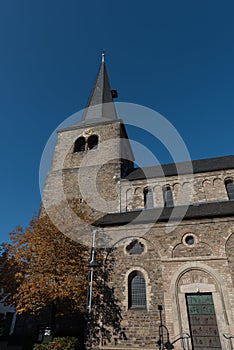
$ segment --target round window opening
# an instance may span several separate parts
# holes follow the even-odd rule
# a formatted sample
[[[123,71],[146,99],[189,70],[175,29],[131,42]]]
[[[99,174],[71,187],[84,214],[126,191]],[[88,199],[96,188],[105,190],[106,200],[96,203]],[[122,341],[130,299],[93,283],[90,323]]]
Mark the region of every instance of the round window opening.
[[[195,241],[193,236],[192,235],[188,235],[187,237],[186,235],[185,242],[185,243],[189,245],[193,245]]]

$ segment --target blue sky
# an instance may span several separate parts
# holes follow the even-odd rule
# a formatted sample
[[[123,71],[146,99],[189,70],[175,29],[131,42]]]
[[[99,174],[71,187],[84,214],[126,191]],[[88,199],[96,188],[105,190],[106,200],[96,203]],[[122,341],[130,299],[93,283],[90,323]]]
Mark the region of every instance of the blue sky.
[[[40,197],[38,178],[40,159],[46,142],[52,132],[63,120],[84,107],[99,66],[101,49],[105,48],[107,55],[107,66],[112,88],[118,89],[119,97],[118,101],[137,103],[151,108],[159,112],[175,126],[183,138],[193,159],[212,157],[233,154],[234,76],[234,23],[233,19],[234,1],[199,0],[193,1],[168,1],[148,0],[144,1],[94,1],[53,0],[49,1],[13,0],[2,0],[0,6],[0,97],[1,135],[0,141],[1,159],[1,200],[0,241],[6,240],[9,232],[17,225],[25,226],[32,216],[39,209]],[[165,163],[171,160],[163,155],[161,159]]]

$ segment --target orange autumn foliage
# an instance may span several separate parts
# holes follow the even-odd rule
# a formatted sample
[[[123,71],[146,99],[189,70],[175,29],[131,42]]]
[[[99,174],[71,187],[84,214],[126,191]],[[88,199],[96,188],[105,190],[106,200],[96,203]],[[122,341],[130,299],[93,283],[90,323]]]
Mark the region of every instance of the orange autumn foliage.
[[[87,266],[89,259],[89,249],[81,244],[71,240],[59,231],[51,222],[48,216],[36,217],[30,222],[29,227],[24,230],[18,227],[10,234],[11,243],[4,243],[2,246],[1,267],[0,274],[1,284],[7,296],[5,302],[15,306],[17,313],[29,312],[32,313],[37,313],[43,308],[54,303],[58,304],[63,303],[72,307],[73,310],[83,310],[85,303],[87,288]]]

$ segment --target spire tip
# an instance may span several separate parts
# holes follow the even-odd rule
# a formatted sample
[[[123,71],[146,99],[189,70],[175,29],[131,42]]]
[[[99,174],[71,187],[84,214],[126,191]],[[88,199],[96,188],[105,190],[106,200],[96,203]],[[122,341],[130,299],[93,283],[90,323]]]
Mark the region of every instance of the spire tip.
[[[106,62],[105,61],[105,50],[103,48],[102,53],[102,63]]]

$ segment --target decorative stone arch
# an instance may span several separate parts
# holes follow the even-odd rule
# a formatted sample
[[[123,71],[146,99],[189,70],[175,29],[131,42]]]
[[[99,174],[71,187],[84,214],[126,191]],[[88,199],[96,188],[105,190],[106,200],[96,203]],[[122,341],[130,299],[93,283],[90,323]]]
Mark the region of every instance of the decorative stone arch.
[[[160,185],[156,185],[153,187],[153,191],[155,207],[163,207],[163,199],[162,186]]]
[[[177,246],[180,246],[178,245],[182,244],[184,237],[188,235],[195,235],[196,237],[196,242],[198,242],[198,238],[197,235],[196,235],[192,232],[190,231],[185,232],[181,237],[176,237],[172,242],[167,250],[168,254],[168,256],[173,257],[173,252]]]
[[[232,233],[231,233],[226,241],[225,248],[226,255],[228,260],[229,267],[232,278],[233,285],[234,287],[234,234]]]
[[[189,181],[185,181],[184,183],[183,181],[182,187],[182,191],[184,199],[184,203],[187,204],[193,202],[193,182]]]
[[[182,204],[183,202],[182,187],[181,183],[177,182],[173,184],[173,186],[174,200],[176,204]]]
[[[207,178],[202,182],[202,186],[204,190],[205,194],[206,200],[209,201],[213,198],[213,183],[212,179],[210,179]]]
[[[203,182],[202,180],[202,184],[203,188],[206,184],[212,184],[212,179],[210,178],[206,178],[208,177],[204,178]]]
[[[234,233],[233,229],[230,229],[225,232],[225,231],[222,232],[222,236],[220,236],[219,253],[220,256],[226,257],[227,255],[227,247],[226,249],[227,243],[229,239]]]
[[[190,232],[183,235],[181,240],[174,246],[171,255],[172,258],[177,257],[190,257],[199,255],[200,256],[210,256],[214,255],[214,253],[212,247],[206,242],[199,240],[199,237],[195,234]],[[190,237],[194,240],[192,244],[187,244],[186,242],[186,238]]]
[[[129,188],[129,190],[128,188],[125,195],[126,197],[126,211],[128,211],[132,210],[132,205],[133,197],[134,193],[133,188]]]
[[[139,187],[135,187],[134,190],[134,195],[141,195],[142,197],[142,187],[138,186]]]
[[[144,199],[142,187],[139,186],[135,188],[134,191],[132,203],[132,208],[134,209],[139,208],[143,208],[144,206]]]
[[[215,177],[213,180],[213,187],[216,199],[217,200],[227,200],[227,194],[225,186],[225,182],[223,178],[219,177]]]
[[[107,261],[109,256],[115,248],[117,248],[121,243],[123,246],[124,252],[126,247],[131,241],[135,240],[139,240],[145,246],[145,250],[143,254],[148,253],[148,249],[150,245],[151,246],[154,248],[154,254],[156,255],[156,259],[161,260],[162,258],[162,256],[157,246],[147,238],[134,235],[133,235],[126,237],[122,238],[118,241],[110,248],[109,249],[106,255],[105,261]]]
[[[233,236],[234,232],[233,229],[229,229],[231,230],[227,230],[226,235],[224,231],[223,233],[223,240],[225,241],[224,245],[226,245],[227,241],[231,236],[232,234]]]
[[[233,229],[232,231],[231,229],[227,231],[227,235],[225,237],[225,234],[223,238],[225,239],[225,249],[226,251],[226,246],[227,242],[232,235],[234,234]]]
[[[176,240],[175,238],[173,242],[172,242],[167,250],[168,254],[168,256],[172,257],[173,256],[173,252],[175,248],[181,244],[181,239],[178,243],[178,239],[176,237]]]
[[[233,324],[231,306],[228,295],[227,287],[219,273],[209,266],[205,264],[197,262],[190,262],[180,267],[172,277],[170,286],[168,291],[168,295],[165,296],[165,305],[166,319],[173,319],[174,333],[176,335],[184,333],[190,333],[187,312],[186,301],[185,297],[186,293],[212,293],[215,310],[222,349],[230,349],[230,342],[223,337],[223,333],[232,333],[233,329],[230,329]],[[189,277],[193,275],[193,279]]]
[[[203,244],[204,246],[209,247],[209,248],[212,252],[212,255],[214,255],[212,247],[210,244],[203,240],[199,240],[199,243]]]
[[[215,184],[219,184],[218,185],[222,183],[223,185],[223,179],[219,177],[215,177],[214,179],[213,177],[213,186],[218,186]]]
[[[234,181],[234,177],[229,175],[224,178],[224,182],[229,180]]]

